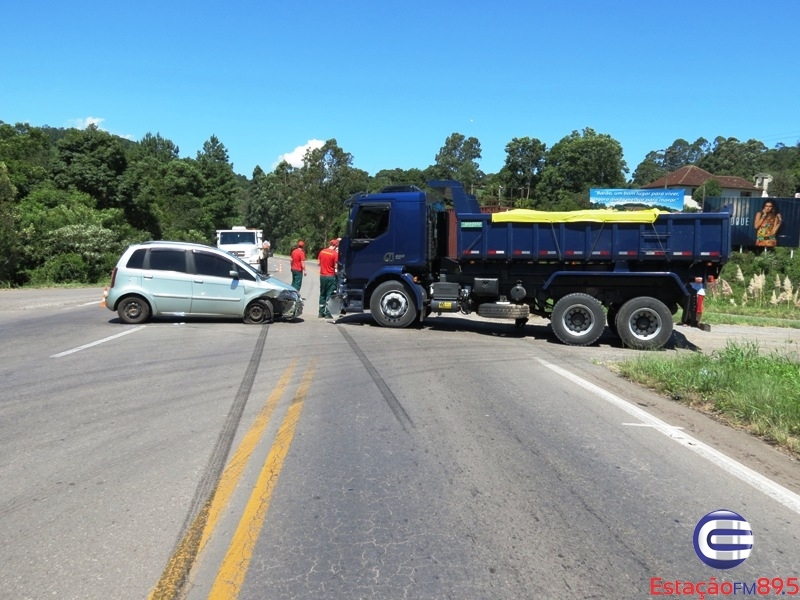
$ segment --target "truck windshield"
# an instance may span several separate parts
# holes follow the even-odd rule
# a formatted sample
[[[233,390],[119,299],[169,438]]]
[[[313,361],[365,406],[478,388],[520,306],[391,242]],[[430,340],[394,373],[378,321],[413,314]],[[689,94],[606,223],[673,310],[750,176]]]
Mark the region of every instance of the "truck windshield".
[[[219,238],[219,243],[223,245],[246,244],[255,244],[256,242],[255,232],[238,231],[236,232],[221,232]]]

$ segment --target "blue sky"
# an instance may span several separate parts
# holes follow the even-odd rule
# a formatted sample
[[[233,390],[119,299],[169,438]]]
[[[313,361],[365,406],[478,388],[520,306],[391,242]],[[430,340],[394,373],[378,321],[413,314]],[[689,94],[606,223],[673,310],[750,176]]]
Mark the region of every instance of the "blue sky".
[[[561,0],[407,0],[271,1],[141,0],[137,2],[31,0],[5,3],[0,41],[0,122],[67,127],[96,122],[102,130],[138,140],[147,133],[158,133],[179,145],[181,156],[193,158],[213,134],[225,145],[236,172],[250,177],[256,164],[270,172],[279,159],[316,140],[336,139],[339,146],[353,156],[353,166],[373,174],[382,169],[427,168],[452,132],[476,137],[482,145],[481,170],[494,174],[503,166],[506,144],[516,137],[535,137],[550,146],[571,133],[589,127],[620,142],[631,174],[649,151],[667,148],[675,139],[729,137],[760,140],[771,148],[778,144],[795,145],[800,139],[800,85],[797,34],[800,6],[797,0],[748,1],[726,0],[615,1]]]

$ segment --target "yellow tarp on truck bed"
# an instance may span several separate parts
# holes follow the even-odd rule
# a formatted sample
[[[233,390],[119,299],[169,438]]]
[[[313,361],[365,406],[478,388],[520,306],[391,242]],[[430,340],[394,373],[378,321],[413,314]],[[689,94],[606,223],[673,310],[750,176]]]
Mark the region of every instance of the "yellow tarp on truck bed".
[[[588,222],[628,223],[653,223],[661,212],[657,209],[634,211],[622,211],[598,209],[594,210],[562,211],[553,212],[524,209],[515,209],[504,212],[492,213],[492,222],[499,223],[507,222],[528,223],[565,223]]]

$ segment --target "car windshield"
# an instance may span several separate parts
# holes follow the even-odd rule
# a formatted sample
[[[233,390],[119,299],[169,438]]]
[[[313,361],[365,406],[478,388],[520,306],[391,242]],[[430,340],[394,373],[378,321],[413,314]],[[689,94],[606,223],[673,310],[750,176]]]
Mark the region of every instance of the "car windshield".
[[[255,232],[241,231],[237,231],[235,232],[221,232],[219,236],[219,243],[224,245],[245,244],[256,244]]]

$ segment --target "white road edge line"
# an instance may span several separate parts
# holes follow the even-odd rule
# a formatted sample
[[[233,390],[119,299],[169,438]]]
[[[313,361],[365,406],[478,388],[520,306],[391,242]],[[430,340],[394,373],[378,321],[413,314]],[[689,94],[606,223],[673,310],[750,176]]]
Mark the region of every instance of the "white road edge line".
[[[139,326],[105,338],[59,353],[50,356],[50,358],[59,358],[106,342],[142,329],[146,326],[144,325]]]
[[[800,515],[800,496],[713,448],[661,420],[642,409],[602,388],[583,379],[567,370],[541,359],[536,358],[542,365],[579,386],[587,390],[645,423],[674,441],[689,449],[730,474],[736,477]]]

